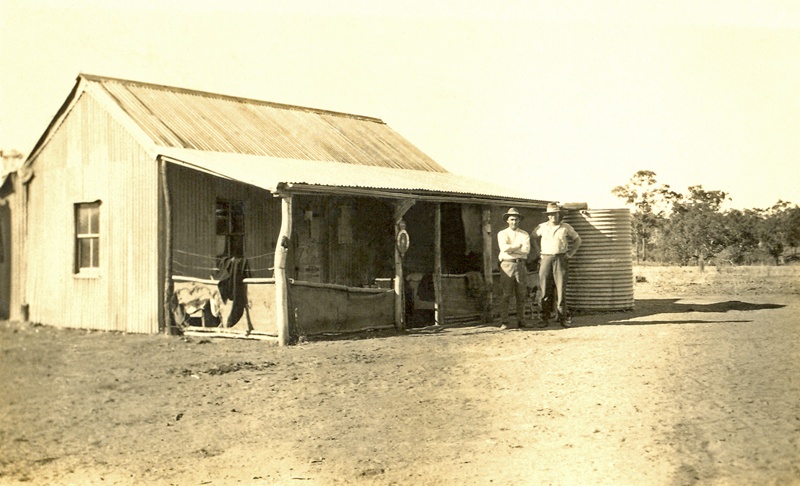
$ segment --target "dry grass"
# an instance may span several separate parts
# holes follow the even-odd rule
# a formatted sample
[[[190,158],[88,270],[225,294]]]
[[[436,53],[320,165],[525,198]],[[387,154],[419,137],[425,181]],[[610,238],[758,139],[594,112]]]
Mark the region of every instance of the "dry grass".
[[[634,266],[634,274],[637,280],[636,293],[653,293],[679,295],[689,294],[702,295],[717,295],[721,294],[738,295],[773,295],[800,294],[800,266],[737,266],[707,267],[702,271],[697,267],[657,266]]]

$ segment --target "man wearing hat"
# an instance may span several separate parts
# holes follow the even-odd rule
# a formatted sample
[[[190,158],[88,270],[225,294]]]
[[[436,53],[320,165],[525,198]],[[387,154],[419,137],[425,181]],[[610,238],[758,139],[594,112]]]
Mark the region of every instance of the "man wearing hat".
[[[542,327],[546,327],[555,305],[558,320],[562,327],[570,327],[570,319],[566,309],[565,300],[565,290],[567,283],[568,259],[574,255],[581,243],[581,239],[572,226],[561,221],[561,209],[557,204],[549,203],[545,211],[548,221],[540,224],[533,230],[534,237],[541,239],[540,245],[541,259],[539,270],[539,282],[542,294],[538,305],[542,322]]]
[[[500,271],[500,285],[503,293],[500,304],[501,318],[501,329],[506,329],[508,325],[508,319],[510,299],[513,293],[516,301],[516,318],[519,327],[525,327],[523,319],[527,292],[527,272],[525,264],[530,248],[530,235],[519,227],[523,217],[516,208],[511,208],[503,216],[509,227],[501,231],[497,234],[499,249]]]

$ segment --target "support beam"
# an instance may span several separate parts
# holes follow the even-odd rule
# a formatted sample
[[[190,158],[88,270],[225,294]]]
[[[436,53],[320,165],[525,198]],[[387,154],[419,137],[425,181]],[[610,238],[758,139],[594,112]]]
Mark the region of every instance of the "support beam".
[[[400,233],[406,227],[403,218],[406,213],[414,204],[415,200],[400,200],[395,203],[394,219],[395,233],[395,248],[394,252],[395,274],[394,282],[395,304],[395,314],[394,321],[396,330],[403,330],[406,328],[405,309],[406,304],[405,297],[405,284],[403,266],[404,255],[398,250],[398,237]]]
[[[445,316],[443,307],[442,270],[442,251],[441,244],[442,240],[441,221],[441,203],[436,203],[434,227],[434,273],[433,277],[435,296],[435,325],[443,325]]]
[[[168,335],[174,334],[175,330],[172,324],[172,314],[170,306],[174,287],[172,279],[173,244],[172,231],[172,215],[171,200],[168,179],[168,171],[167,162],[162,159],[160,165],[160,171],[163,195],[164,213],[163,227],[164,235],[164,271],[163,294],[163,320],[164,332]]]
[[[292,231],[292,196],[282,196],[281,213],[281,225],[275,251],[274,262],[274,272],[276,291],[276,321],[279,346],[284,346],[288,344],[290,327],[288,297],[289,299],[288,280],[286,272],[286,265]]]
[[[403,330],[406,328],[405,309],[405,287],[403,267],[403,256],[399,249],[399,237],[401,231],[404,231],[405,223],[401,220],[395,223],[395,237],[394,260],[395,267],[394,290],[394,322],[396,330]]]
[[[16,260],[20,262],[20,307],[19,311],[21,320],[25,322],[29,321],[30,315],[30,305],[28,299],[28,289],[27,287],[30,255],[29,250],[29,228],[28,224],[29,218],[29,201],[30,181],[33,175],[32,171],[20,176],[21,184],[17,185],[21,188],[21,209],[22,237],[17,240],[21,243],[20,248],[22,257]],[[24,166],[20,171],[21,175],[26,170]]]

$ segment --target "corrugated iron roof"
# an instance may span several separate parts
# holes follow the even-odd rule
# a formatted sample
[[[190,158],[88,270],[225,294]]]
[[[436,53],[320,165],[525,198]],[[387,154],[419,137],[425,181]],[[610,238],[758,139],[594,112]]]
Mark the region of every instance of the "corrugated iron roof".
[[[535,200],[526,195],[498,185],[446,172],[431,173],[414,170],[369,166],[340,165],[319,161],[279,158],[275,157],[213,152],[176,148],[165,148],[159,153],[169,161],[256,186],[270,191],[291,190],[298,186],[317,186],[329,188],[346,188],[376,190],[399,194],[425,194],[471,196],[499,201],[511,201],[528,203],[534,206],[545,206],[547,201]]]
[[[268,102],[126,80],[81,74],[79,78],[101,86],[146,134],[159,146],[207,151],[255,155],[298,160],[335,162],[356,165],[418,170],[442,173],[446,170],[379,119],[310,108]]]
[[[104,103],[112,103],[139,128],[142,143],[153,142],[145,148],[155,156],[269,190],[312,191],[316,188],[329,192],[341,192],[349,190],[381,191],[393,196],[419,196],[434,199],[459,199],[468,196],[499,203],[511,202],[522,206],[544,207],[548,201],[533,199],[509,188],[450,173],[390,128],[381,119],[303,107],[248,99],[120,79],[80,74],[75,86],[23,164],[30,165],[77,101],[84,91],[96,92]]]

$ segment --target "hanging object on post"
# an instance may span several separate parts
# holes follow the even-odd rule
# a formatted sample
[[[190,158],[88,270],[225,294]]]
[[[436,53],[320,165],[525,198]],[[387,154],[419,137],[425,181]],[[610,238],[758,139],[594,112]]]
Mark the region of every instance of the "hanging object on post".
[[[406,224],[403,220],[399,224],[399,230],[396,239],[396,245],[399,252],[403,258],[409,247],[410,243],[410,239],[409,235],[406,230]]]

